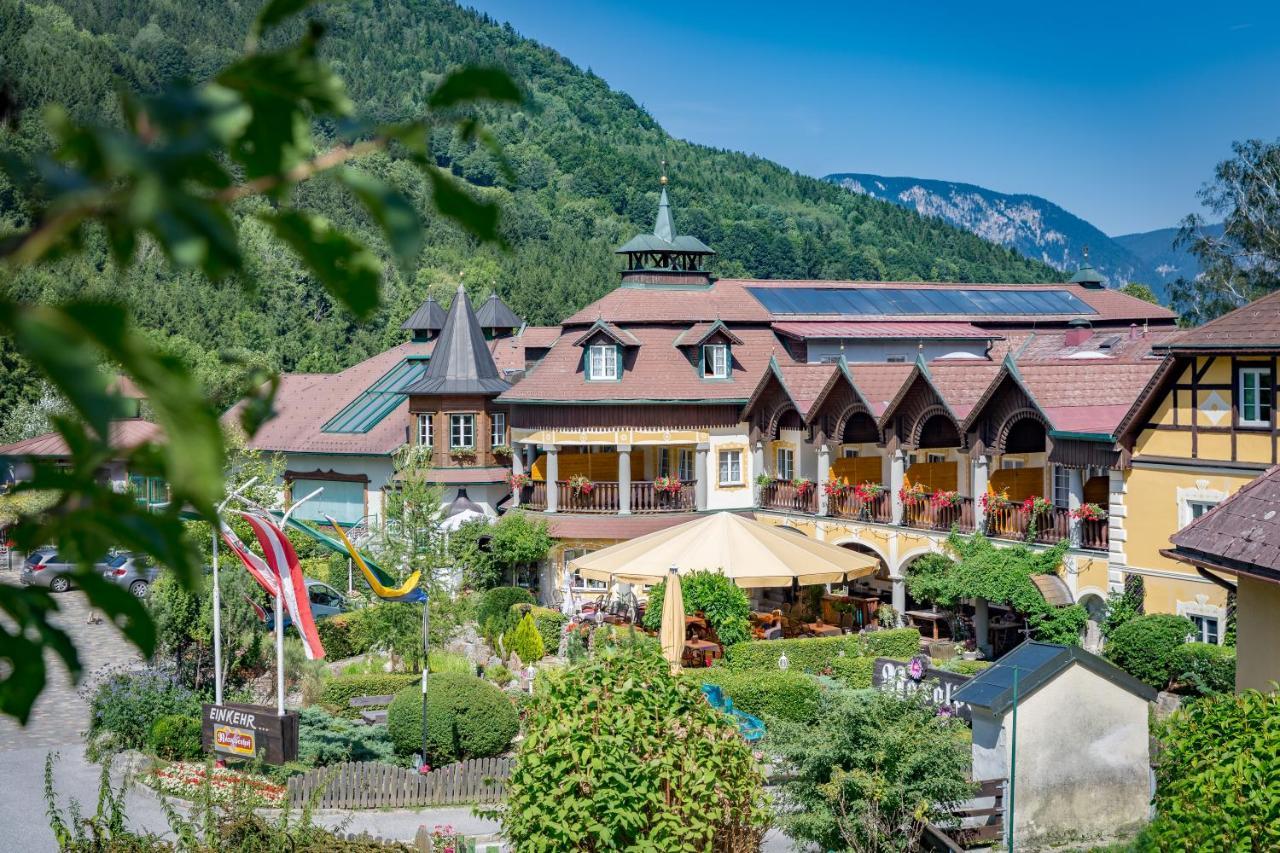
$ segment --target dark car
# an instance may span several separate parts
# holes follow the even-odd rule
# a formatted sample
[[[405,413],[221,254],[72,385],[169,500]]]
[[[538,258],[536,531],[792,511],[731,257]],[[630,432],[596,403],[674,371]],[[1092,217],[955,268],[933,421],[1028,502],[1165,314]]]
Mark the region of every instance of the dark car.
[[[117,584],[139,598],[146,596],[152,583],[158,578],[160,570],[148,555],[122,552],[114,555],[107,560],[103,578]]]
[[[54,547],[38,548],[28,556],[22,567],[20,578],[24,585],[48,587],[52,592],[58,593],[65,592],[73,587],[71,576],[77,569],[77,564],[61,557]]]

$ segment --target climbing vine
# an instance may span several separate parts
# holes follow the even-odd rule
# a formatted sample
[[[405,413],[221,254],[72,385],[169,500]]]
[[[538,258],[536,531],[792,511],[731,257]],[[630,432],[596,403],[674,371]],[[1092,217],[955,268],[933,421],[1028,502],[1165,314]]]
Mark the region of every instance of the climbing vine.
[[[982,533],[966,537],[954,532],[946,540],[946,553],[925,555],[913,564],[906,578],[907,587],[914,598],[952,608],[963,599],[984,598],[993,603],[1006,605],[1025,615],[1035,638],[1047,642],[1078,645],[1081,632],[1087,621],[1087,613],[1081,604],[1057,607],[1048,603],[1031,579],[1033,575],[1057,573],[1068,544],[1064,541],[1047,550],[1038,552],[1024,545],[997,548]]]

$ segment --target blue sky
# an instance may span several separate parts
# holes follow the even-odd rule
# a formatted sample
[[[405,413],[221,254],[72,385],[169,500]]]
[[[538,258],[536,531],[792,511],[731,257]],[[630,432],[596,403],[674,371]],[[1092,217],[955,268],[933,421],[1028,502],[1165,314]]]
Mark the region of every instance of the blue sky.
[[[1199,206],[1194,194],[1237,138],[1280,138],[1280,3],[1078,2],[1074,4],[919,2],[834,3],[722,2],[648,3],[611,0],[463,0],[561,52],[643,103],[670,133],[695,142],[756,153],[810,175],[855,171],[966,181],[1003,191],[1041,194],[1113,235],[1170,226]]]

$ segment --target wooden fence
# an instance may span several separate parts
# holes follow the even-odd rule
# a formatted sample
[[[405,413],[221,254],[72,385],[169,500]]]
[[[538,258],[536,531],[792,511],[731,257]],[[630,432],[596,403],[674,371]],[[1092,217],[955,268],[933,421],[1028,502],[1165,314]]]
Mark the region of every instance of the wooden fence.
[[[513,760],[509,758],[485,758],[453,763],[423,775],[408,769],[375,762],[352,762],[316,769],[289,779],[287,784],[290,804],[301,808],[318,790],[323,789],[315,801],[315,807],[348,809],[417,807],[431,805],[499,802],[505,797],[506,781],[510,776]]]

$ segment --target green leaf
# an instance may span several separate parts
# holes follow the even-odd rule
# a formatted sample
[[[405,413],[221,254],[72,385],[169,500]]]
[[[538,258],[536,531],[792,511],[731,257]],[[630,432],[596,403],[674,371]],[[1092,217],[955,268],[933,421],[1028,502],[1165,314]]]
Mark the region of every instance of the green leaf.
[[[316,2],[316,0],[270,0],[258,14],[250,34],[255,37],[292,16],[302,11]]]
[[[479,100],[512,103],[519,103],[522,97],[521,91],[506,71],[495,67],[466,67],[450,73],[433,92],[429,99],[429,106],[434,109],[441,109]]]
[[[337,171],[337,178],[356,195],[383,231],[405,279],[411,279],[412,268],[421,251],[424,241],[421,219],[410,201],[385,182],[366,173],[347,168]]]
[[[376,256],[361,244],[337,230],[324,217],[295,210],[285,210],[274,213],[262,214],[262,218],[272,227],[278,237],[290,245],[330,294],[360,319],[367,319],[378,307],[381,266]]]
[[[496,203],[488,200],[477,200],[471,195],[454,179],[438,168],[427,169],[434,191],[434,202],[438,211],[451,219],[473,235],[485,241],[500,241],[497,229],[499,209]]]

